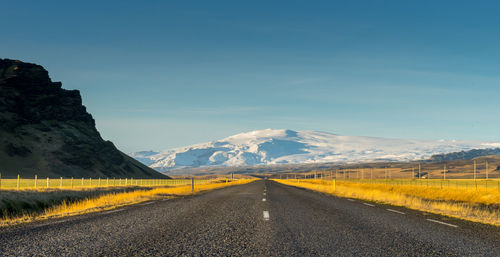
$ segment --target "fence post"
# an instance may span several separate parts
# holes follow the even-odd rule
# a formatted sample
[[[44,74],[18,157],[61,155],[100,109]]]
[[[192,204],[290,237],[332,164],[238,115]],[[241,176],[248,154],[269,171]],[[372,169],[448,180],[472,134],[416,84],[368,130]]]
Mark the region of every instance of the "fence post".
[[[73,184],[74,178],[72,176],[71,181],[71,187],[73,190]]]
[[[476,160],[474,160],[473,163],[474,177],[474,181],[476,181]]]
[[[485,166],[486,180],[488,180],[488,161],[486,160]]]
[[[125,178],[125,186],[127,186],[128,178]]]
[[[191,178],[192,194],[193,192],[194,194],[194,177]]]
[[[36,191],[37,189],[37,175],[35,175],[34,188]]]
[[[109,178],[106,178],[106,187],[109,187]]]
[[[101,179],[99,176],[98,181],[98,187],[102,186],[101,185]]]
[[[63,185],[63,179],[64,178],[60,177],[60,189],[62,189]]]
[[[19,191],[20,187],[20,176],[18,173],[17,178],[17,191]]]
[[[81,187],[85,186],[84,185],[84,179],[82,176],[81,181]]]
[[[46,188],[49,189],[50,185],[49,177],[47,177],[46,184]]]
[[[89,187],[92,187],[92,179],[90,176],[89,181]]]

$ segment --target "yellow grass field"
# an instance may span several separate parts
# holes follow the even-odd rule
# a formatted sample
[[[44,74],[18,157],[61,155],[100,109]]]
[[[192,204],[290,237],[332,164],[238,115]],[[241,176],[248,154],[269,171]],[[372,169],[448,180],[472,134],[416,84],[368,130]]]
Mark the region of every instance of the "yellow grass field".
[[[98,211],[112,209],[122,206],[138,203],[150,200],[169,198],[178,196],[194,194],[209,190],[248,183],[256,179],[239,179],[241,180],[228,181],[218,180],[211,183],[198,184],[194,186],[194,193],[191,185],[186,185],[171,187],[158,187],[146,190],[137,190],[130,192],[113,193],[104,195],[94,198],[89,198],[79,201],[70,203],[66,202],[46,209],[44,213],[40,214],[25,214],[17,217],[0,220],[0,226],[5,226],[33,221],[81,214]]]
[[[275,181],[288,185],[309,189],[342,197],[356,198],[366,200],[407,207],[413,209],[436,213],[463,219],[495,225],[500,225],[500,190],[496,187],[498,180],[489,181],[490,186],[486,187],[487,183],[481,182],[476,188],[476,183],[471,184],[470,180],[457,181],[451,180],[448,187],[448,181],[429,181],[429,187],[426,181],[392,181],[378,180],[356,181],[344,181],[309,179],[305,180],[285,179],[276,179]]]

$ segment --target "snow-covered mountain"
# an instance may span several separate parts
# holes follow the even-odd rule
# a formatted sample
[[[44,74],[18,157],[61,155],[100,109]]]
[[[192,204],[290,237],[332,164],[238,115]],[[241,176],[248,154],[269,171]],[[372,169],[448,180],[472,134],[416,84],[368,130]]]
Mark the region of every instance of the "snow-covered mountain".
[[[286,164],[332,162],[342,163],[355,162],[384,161],[405,161],[425,159],[435,154],[453,152],[465,150],[500,147],[500,143],[494,142],[427,140],[410,140],[355,136],[343,136],[324,132],[312,131],[296,131],[281,129],[266,129],[239,134],[215,141],[157,152],[153,151],[147,151],[131,153],[131,156],[152,168],[161,171],[166,171],[179,168],[190,168],[208,166],[238,166],[276,164]]]

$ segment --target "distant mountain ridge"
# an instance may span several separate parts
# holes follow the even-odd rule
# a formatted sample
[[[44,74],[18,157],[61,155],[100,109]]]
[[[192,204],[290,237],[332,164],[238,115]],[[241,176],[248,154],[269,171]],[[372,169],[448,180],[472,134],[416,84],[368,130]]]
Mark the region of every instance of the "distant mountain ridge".
[[[153,178],[165,178],[167,177],[144,165],[119,151],[110,141],[104,141],[95,127],[95,121],[82,104],[82,100],[78,90],[63,90],[61,82],[52,82],[47,72],[42,66],[9,59],[0,59],[0,171],[3,176],[14,176],[19,174],[23,177],[31,177],[35,174],[40,176],[65,177],[118,177]]]
[[[500,148],[493,148],[491,149],[472,149],[472,150],[456,152],[441,154],[432,155],[429,159],[431,161],[436,161],[443,162],[441,161],[462,160],[471,160],[477,157],[495,155],[500,155]]]
[[[436,154],[483,148],[490,148],[500,146],[498,142],[493,142],[429,140],[413,140],[352,136],[343,136],[325,132],[311,131],[296,131],[285,129],[266,129],[239,134],[215,141],[157,152],[153,151],[131,153],[130,155],[150,167],[160,171],[168,172],[175,169],[182,169],[215,166],[224,166],[229,167],[259,165],[319,163],[341,163],[387,161],[406,161],[426,159]]]

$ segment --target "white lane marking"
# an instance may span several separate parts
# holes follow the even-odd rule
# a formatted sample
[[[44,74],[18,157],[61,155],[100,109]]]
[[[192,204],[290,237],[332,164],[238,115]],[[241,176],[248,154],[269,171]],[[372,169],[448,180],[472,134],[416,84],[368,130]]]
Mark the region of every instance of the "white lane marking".
[[[265,191],[263,194],[264,195],[266,195]]]
[[[403,212],[391,209],[386,209],[386,210],[396,213],[404,215],[406,213]]]
[[[154,202],[147,202],[145,203],[140,204],[138,205],[142,205],[142,206],[151,204]]]
[[[349,198],[346,200],[353,202],[355,202],[355,200]]]
[[[65,220],[61,220],[49,223],[36,225],[32,227],[37,228],[46,226],[62,223],[68,221],[68,219],[63,219]]]
[[[118,212],[124,211],[124,209],[116,209],[118,210],[113,210],[100,213],[102,214],[108,214]]]
[[[447,223],[440,221],[432,219],[426,219],[429,221],[437,223],[444,225],[445,225],[457,228],[458,226],[456,225]]]
[[[371,207],[375,207],[375,205],[367,203],[363,203],[363,204]]]
[[[265,221],[268,221],[270,218],[269,212],[267,211],[263,211],[263,217]]]
[[[262,201],[265,202],[266,200],[266,198],[263,198]]]

